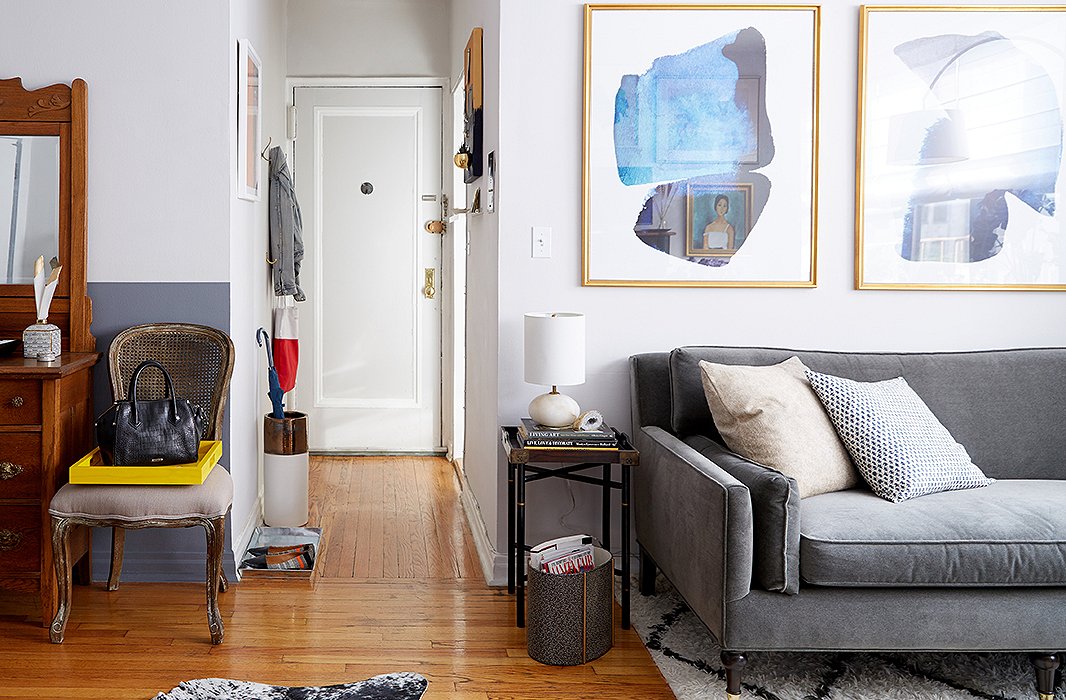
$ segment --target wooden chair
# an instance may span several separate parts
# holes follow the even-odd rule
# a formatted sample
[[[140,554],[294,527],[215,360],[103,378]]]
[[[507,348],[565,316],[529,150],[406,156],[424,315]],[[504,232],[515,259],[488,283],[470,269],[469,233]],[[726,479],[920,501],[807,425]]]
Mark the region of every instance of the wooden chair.
[[[217,604],[217,593],[227,587],[221,565],[226,516],[232,503],[233,486],[229,473],[218,464],[201,485],[182,486],[88,485],[64,485],[51,500],[53,554],[58,584],[59,604],[49,632],[52,643],[62,643],[71,605],[71,564],[69,560],[69,534],[75,526],[112,527],[112,555],[107,590],[118,589],[126,529],[202,526],[206,531],[208,548],[206,581],[209,625],[212,644],[222,643],[224,631]],[[109,369],[114,400],[125,399],[133,370],[145,359],[157,359],[171,375],[175,394],[203,407],[208,423],[204,440],[221,440],[224,410],[235,356],[233,342],[221,331],[204,326],[188,324],[147,324],[125,330],[114,339],[109,349]],[[139,379],[140,399],[157,398],[164,396],[163,374],[149,367]]]

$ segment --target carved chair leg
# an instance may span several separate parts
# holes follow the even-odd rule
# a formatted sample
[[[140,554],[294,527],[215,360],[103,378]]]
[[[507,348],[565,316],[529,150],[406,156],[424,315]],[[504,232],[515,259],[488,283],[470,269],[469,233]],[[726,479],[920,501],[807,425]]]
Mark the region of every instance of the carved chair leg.
[[[656,565],[651,556],[641,547],[640,549],[639,568],[638,590],[643,596],[653,595],[655,591]]]
[[[219,644],[223,641],[224,633],[224,627],[218,607],[218,595],[222,570],[221,566],[225,527],[225,516],[202,521],[207,534],[208,552],[206,570],[206,579],[208,620],[212,644]]]
[[[226,575],[224,569],[220,571],[219,584],[218,588],[219,592],[226,592],[228,589],[228,580]]]
[[[118,589],[121,573],[123,560],[125,536],[126,532],[124,528],[118,527],[112,527],[112,538],[111,561],[109,576],[107,583],[107,591],[114,591]]]
[[[720,655],[721,661],[726,671],[726,677],[727,691],[726,696],[727,700],[739,700],[741,693],[742,672],[747,662],[746,656],[740,653],[723,650]]]
[[[1036,683],[1039,700],[1054,700],[1056,672],[1060,668],[1061,658],[1058,654],[1031,654],[1031,661],[1036,671]]]
[[[51,643],[59,644],[63,642],[71,605],[71,576],[69,535],[72,525],[66,518],[52,516],[52,534],[53,564],[55,568],[58,592],[57,610],[50,627],[49,634]]]

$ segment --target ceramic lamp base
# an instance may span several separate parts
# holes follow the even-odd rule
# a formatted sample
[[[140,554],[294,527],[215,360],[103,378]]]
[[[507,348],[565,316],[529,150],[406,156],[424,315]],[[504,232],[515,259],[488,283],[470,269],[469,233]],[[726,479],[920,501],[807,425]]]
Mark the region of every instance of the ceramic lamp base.
[[[48,323],[38,323],[25,328],[23,335],[23,353],[25,358],[38,358],[42,356],[55,360],[61,353],[61,331],[56,325]]]
[[[553,390],[553,392],[537,396],[531,402],[528,409],[531,419],[541,426],[552,428],[563,428],[571,426],[577,419],[580,414],[579,404],[572,398]]]

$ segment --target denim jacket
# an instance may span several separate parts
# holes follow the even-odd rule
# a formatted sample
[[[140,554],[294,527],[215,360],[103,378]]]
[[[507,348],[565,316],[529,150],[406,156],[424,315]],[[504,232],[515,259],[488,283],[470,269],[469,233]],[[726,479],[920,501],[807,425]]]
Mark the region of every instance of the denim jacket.
[[[300,285],[299,275],[304,252],[301,215],[292,180],[283,151],[279,146],[275,146],[269,152],[269,222],[270,258],[273,262],[273,273],[274,291],[276,296],[292,295],[296,301],[304,301],[306,297]]]

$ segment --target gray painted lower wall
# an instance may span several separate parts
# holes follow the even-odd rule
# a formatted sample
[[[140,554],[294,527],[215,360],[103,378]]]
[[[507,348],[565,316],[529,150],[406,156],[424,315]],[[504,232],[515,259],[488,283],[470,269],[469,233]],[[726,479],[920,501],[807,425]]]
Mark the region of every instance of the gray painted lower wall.
[[[229,282],[187,283],[159,283],[89,282],[88,291],[93,300],[93,318],[92,331],[97,341],[97,350],[105,354],[115,336],[126,328],[143,323],[166,322],[198,323],[229,332],[230,324],[230,301]],[[204,581],[207,536],[201,528],[172,529],[131,530],[127,532],[122,579],[129,581]],[[92,567],[94,580],[105,580],[108,574],[111,547],[110,530],[97,528],[93,532]],[[94,371],[94,407],[99,416],[112,402],[106,361],[101,361]],[[232,523],[227,522],[224,568],[231,581],[235,579],[235,565],[231,552]],[[230,423],[228,414],[223,424],[223,464],[227,464]]]

